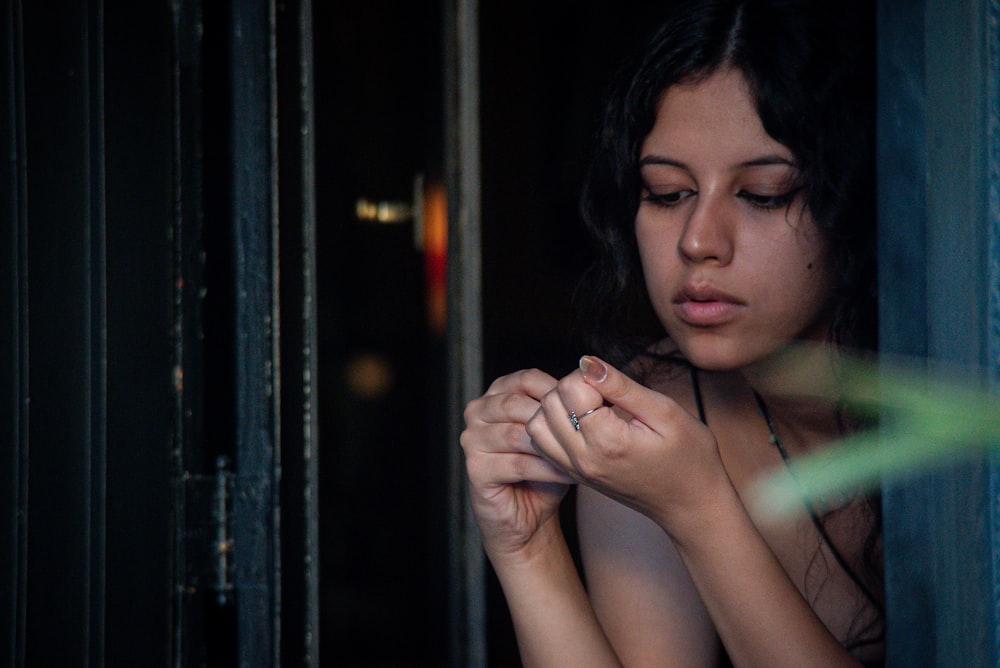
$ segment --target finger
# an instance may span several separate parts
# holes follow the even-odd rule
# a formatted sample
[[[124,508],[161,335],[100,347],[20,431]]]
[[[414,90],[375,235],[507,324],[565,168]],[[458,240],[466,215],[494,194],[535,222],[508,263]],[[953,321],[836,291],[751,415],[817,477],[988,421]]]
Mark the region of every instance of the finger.
[[[557,381],[553,376],[537,369],[525,369],[500,377],[491,384],[485,395],[509,393],[517,393],[524,394],[537,400],[543,396],[555,386]]]
[[[573,443],[581,438],[572,425],[569,416],[569,412],[563,404],[557,391],[553,391],[542,398],[540,407],[534,416],[526,423],[525,427],[535,451],[558,468],[564,470],[574,470],[573,457],[570,451]]]
[[[604,405],[604,398],[600,392],[589,385],[580,372],[574,371],[559,381],[556,387],[563,408],[567,417],[567,421],[573,424],[573,420],[569,416],[574,414],[578,418],[593,409],[599,408]]]
[[[508,453],[512,452],[529,453],[535,453],[534,448],[523,424],[517,423],[499,423],[497,424],[482,424],[473,429],[466,429],[460,436],[460,442],[464,450],[468,453],[478,452],[491,453]]]
[[[593,356],[583,356],[580,361],[581,374],[586,383],[600,394],[606,402],[629,414],[640,422],[652,427],[661,423],[672,414],[671,407],[680,407],[661,393],[645,387],[614,367]]]
[[[604,412],[612,414],[611,408],[606,405],[605,399],[601,393],[589,385],[580,372],[575,371],[560,380],[555,391],[546,395],[540,403],[551,431],[572,458],[574,454],[574,447],[583,443],[585,439],[584,424],[597,418],[597,413]]]
[[[532,417],[539,404],[538,400],[518,392],[511,393],[489,394],[473,400],[467,406],[464,413],[466,425],[471,425],[479,423],[502,423],[507,422],[523,424]]]
[[[481,468],[469,466],[469,478],[475,484],[491,486],[513,484],[525,482],[571,484],[575,482],[570,476],[547,461],[542,457],[535,454],[507,453],[501,455],[490,457],[490,461]]]

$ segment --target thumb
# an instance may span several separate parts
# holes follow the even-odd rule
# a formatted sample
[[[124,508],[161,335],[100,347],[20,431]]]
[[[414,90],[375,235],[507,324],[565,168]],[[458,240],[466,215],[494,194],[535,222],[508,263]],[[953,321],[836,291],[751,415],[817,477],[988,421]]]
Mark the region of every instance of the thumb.
[[[658,397],[662,396],[642,385],[611,365],[594,356],[586,355],[579,360],[579,368],[588,385],[597,390],[608,404],[614,405],[645,422],[644,417],[659,404]]]

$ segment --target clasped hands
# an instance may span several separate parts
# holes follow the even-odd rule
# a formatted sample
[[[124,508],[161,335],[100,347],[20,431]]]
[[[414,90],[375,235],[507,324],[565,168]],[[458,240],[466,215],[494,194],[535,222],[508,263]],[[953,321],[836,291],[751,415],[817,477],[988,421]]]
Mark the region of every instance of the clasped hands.
[[[668,530],[681,517],[698,507],[717,484],[730,485],[712,432],[687,410],[664,394],[646,387],[596,357],[584,356],[579,369],[558,380],[536,369],[517,372],[496,380],[485,394],[466,407],[466,429],[462,435],[474,509],[486,540],[507,543],[527,542],[542,523],[552,515],[570,483],[581,483],[646,515]],[[569,414],[576,414],[578,430]]]
[[[681,405],[658,391],[645,387],[617,369],[592,356],[584,356],[580,362],[580,369],[564,377],[541,398],[539,408],[525,426],[536,452],[549,463],[575,480],[659,521],[670,523],[670,514],[681,511],[706,491],[698,482],[724,471],[713,434]],[[575,428],[570,414],[581,415],[596,407],[596,411],[578,419],[579,429]]]

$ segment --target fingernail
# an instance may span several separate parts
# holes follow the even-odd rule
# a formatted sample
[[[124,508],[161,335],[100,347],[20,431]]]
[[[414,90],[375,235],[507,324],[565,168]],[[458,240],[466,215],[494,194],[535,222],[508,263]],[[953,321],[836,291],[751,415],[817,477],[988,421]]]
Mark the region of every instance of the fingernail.
[[[601,383],[606,379],[608,371],[604,364],[595,358],[586,355],[580,358],[579,367],[584,377],[589,381],[595,383]]]

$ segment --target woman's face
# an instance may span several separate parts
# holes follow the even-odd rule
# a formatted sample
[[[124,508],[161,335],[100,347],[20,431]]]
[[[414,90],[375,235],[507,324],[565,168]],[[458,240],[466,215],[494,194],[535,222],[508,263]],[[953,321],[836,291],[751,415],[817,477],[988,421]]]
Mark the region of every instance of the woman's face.
[[[646,283],[656,313],[679,350],[697,367],[717,370],[742,368],[767,357],[795,339],[818,340],[827,337],[830,290],[828,247],[805,206],[791,152],[765,132],[742,75],[734,70],[722,70],[697,84],[671,86],[660,100],[654,127],[642,145],[640,159],[642,197],[634,225]]]

